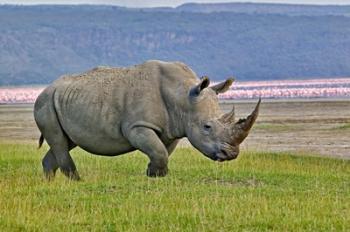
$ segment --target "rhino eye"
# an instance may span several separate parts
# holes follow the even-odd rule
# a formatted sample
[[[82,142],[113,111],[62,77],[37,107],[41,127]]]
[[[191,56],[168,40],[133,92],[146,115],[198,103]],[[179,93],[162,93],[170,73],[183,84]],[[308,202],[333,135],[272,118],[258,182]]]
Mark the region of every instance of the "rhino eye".
[[[204,127],[204,129],[209,130],[211,129],[211,126],[207,124],[205,124]]]

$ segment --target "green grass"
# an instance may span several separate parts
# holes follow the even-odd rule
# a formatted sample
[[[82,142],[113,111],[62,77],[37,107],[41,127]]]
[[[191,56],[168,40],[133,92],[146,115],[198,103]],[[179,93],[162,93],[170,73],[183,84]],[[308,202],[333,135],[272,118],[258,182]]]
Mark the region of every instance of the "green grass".
[[[336,129],[341,130],[345,130],[350,129],[350,123],[345,123],[347,124],[344,124],[340,126],[333,128]]]
[[[293,125],[289,124],[279,123],[261,123],[254,126],[255,129],[265,130],[275,132],[292,131],[296,130],[300,130],[300,126]]]
[[[170,159],[169,165],[170,173],[166,178],[148,178],[144,175],[148,158],[138,152],[124,156],[110,158],[93,156],[79,149],[72,152],[83,181],[79,182],[68,181],[61,173],[57,173],[56,180],[47,183],[42,177],[41,158],[47,147],[37,151],[35,144],[0,144],[0,231],[158,231],[345,231],[350,231],[350,161],[312,157],[306,157],[284,154],[249,152],[243,152],[235,162],[215,163],[205,158],[193,149],[177,149]]]

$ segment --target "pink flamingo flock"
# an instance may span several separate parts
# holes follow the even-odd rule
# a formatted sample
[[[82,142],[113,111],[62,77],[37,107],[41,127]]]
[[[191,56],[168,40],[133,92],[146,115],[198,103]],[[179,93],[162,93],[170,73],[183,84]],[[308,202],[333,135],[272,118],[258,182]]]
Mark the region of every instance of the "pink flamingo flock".
[[[345,98],[350,97],[350,78],[339,78],[335,79],[324,79],[302,80],[293,80],[271,81],[242,82],[235,82],[230,89],[230,90],[220,96],[221,99],[251,99],[260,97],[267,99],[280,98],[278,99],[297,98]]]
[[[350,97],[350,78],[338,78],[336,79],[325,79],[303,80],[264,81],[244,82],[235,82],[229,90],[223,94],[219,95],[220,99],[254,99],[259,97],[267,99],[278,98],[278,99],[297,98],[346,98]],[[0,87],[0,104],[23,103],[34,103],[36,98],[45,87]]]

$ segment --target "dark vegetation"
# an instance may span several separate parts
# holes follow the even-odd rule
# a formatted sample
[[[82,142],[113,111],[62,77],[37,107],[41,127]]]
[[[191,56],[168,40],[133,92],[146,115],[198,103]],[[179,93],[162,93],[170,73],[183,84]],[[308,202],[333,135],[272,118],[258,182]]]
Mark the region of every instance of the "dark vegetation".
[[[98,65],[126,66],[142,62],[149,59],[179,60],[188,64],[200,75],[207,75],[216,80],[223,79],[234,74],[239,80],[259,80],[350,76],[350,22],[348,6],[310,6],[251,4],[230,4],[223,6],[219,4],[188,4],[175,8],[131,9],[112,6],[16,6],[6,5],[0,6],[0,85],[46,84],[63,74],[80,72]]]

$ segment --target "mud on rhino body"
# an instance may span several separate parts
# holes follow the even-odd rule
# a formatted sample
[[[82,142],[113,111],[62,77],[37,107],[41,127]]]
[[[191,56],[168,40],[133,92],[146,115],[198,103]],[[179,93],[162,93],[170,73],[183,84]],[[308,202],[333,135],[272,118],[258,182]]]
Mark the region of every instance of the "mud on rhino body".
[[[220,112],[217,95],[228,90],[234,79],[229,79],[216,85],[209,87],[209,79],[205,77],[198,79],[195,73],[185,64],[176,62],[149,61],[142,64],[126,68],[99,67],[78,75],[63,76],[54,82],[43,91],[36,100],[34,108],[35,121],[42,134],[39,141],[39,147],[46,140],[50,148],[42,161],[44,172],[47,178],[53,178],[58,167],[68,177],[75,180],[80,178],[69,152],[73,148],[78,146],[91,153],[107,156],[115,156],[135,150],[140,150],[148,156],[150,161],[146,172],[148,176],[165,176],[168,170],[167,165],[169,155],[173,152],[180,138],[187,137],[191,144],[206,156],[213,160],[222,161],[235,159],[239,153],[239,145],[247,136],[258,115],[260,100],[252,114],[245,119],[241,119],[236,122],[234,118],[234,109],[225,115]]]

